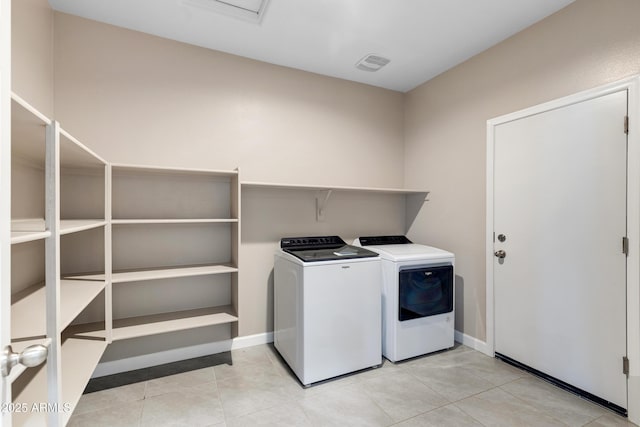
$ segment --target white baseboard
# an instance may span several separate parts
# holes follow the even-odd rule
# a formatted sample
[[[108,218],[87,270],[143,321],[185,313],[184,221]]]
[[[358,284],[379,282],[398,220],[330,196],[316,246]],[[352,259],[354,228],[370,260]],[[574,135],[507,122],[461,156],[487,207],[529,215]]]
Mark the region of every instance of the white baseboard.
[[[628,376],[628,420],[640,426],[640,376]]]
[[[224,352],[273,342],[273,332],[258,334],[193,346],[170,350],[111,361],[99,363],[94,372],[92,378],[115,374],[188,359],[210,355]],[[493,357],[493,352],[489,350],[487,343],[455,330],[455,341]]]
[[[481,352],[489,356],[493,357],[494,355],[493,351],[489,347],[487,343],[476,338],[470,336],[461,332],[462,331],[455,330],[454,337],[455,341]]]
[[[115,374],[183,360],[215,354],[237,349],[249,347],[273,342],[273,332],[265,333],[235,338],[233,339],[186,347],[122,359],[99,363],[94,372],[92,378]]]

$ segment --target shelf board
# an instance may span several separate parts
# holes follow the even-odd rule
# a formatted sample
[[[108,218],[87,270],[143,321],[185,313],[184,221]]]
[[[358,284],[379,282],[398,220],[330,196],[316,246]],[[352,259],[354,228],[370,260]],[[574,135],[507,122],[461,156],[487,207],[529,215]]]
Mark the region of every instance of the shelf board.
[[[13,402],[23,404],[27,404],[29,409],[34,404],[39,404],[43,402],[48,402],[47,385],[47,369],[46,362],[33,368],[25,369],[21,376],[13,383],[15,388],[18,383],[21,390],[17,393],[14,391],[12,398]],[[47,419],[49,414],[45,411],[39,412],[34,412],[28,411],[26,412],[17,412],[13,413],[12,422],[13,427],[32,426],[44,426],[48,425]],[[28,375],[32,375],[31,379]]]
[[[216,264],[214,265],[203,265],[183,267],[149,269],[130,271],[116,271],[112,273],[112,283],[119,283],[145,281],[162,279],[186,277],[209,275],[232,273],[237,272],[238,268],[227,265]],[[105,274],[97,274],[93,275],[74,276],[73,279],[94,280],[105,280]]]
[[[87,220],[60,220],[60,235],[68,234],[87,230],[104,226],[108,223],[103,219],[91,219]]]
[[[190,168],[163,167],[159,166],[142,165],[122,164],[112,163],[112,169],[114,173],[119,171],[128,172],[136,172],[162,174],[188,174],[205,175],[231,177],[238,176],[238,170],[214,170]]]
[[[113,320],[112,337],[113,341],[123,340],[203,327],[233,323],[238,320],[231,305],[207,308],[173,312]],[[78,337],[88,336],[93,337],[105,337],[104,322],[74,325],[68,331]]]
[[[201,219],[114,219],[110,222],[114,225],[125,225],[148,224],[185,224],[208,223],[237,223],[239,219],[232,218],[226,219],[211,219],[203,218]]]
[[[324,185],[311,185],[291,184],[279,183],[257,182],[244,181],[240,183],[242,186],[258,188],[284,189],[301,190],[327,191],[331,190],[338,191],[368,192],[394,194],[428,194],[429,190],[417,189],[387,188],[365,187],[336,186]]]
[[[46,126],[51,124],[51,120],[46,117],[36,109],[14,93],[11,94],[11,119],[12,127],[11,131],[12,147],[12,154],[35,163],[44,169],[44,163],[46,132]]]
[[[63,341],[62,348],[62,373],[61,377],[62,387],[62,397],[61,402],[71,404],[71,410],[63,413],[63,425],[66,425],[82,394],[94,370],[103,354],[107,344],[103,339],[92,339],[86,338],[68,337]]]
[[[13,92],[11,93],[12,107],[17,106],[22,107],[17,111],[21,111],[24,115],[26,112],[30,118],[31,116],[31,122],[35,124],[42,125],[49,125],[53,122],[22,98]],[[12,111],[12,116],[17,112]]]
[[[64,330],[97,296],[105,287],[105,281],[91,281],[79,280],[61,279],[61,293],[60,297],[61,301],[60,327],[60,331]]]
[[[11,334],[12,340],[18,340],[28,338],[46,336],[46,292],[44,283],[38,283],[19,292],[12,296],[11,313]]]
[[[215,325],[232,323],[238,320],[231,306],[223,306],[211,308],[191,310],[153,315],[114,320],[113,329],[113,341],[122,340],[139,337],[159,334]]]
[[[17,341],[12,341],[11,344],[12,350],[17,353],[21,352],[29,346],[34,345],[40,344],[50,348],[51,338],[36,338],[32,339]],[[11,371],[8,377],[9,383],[12,383],[28,368],[21,364],[17,364]]]
[[[63,129],[60,129],[60,164],[62,167],[85,168],[87,167],[92,168],[98,167],[103,169],[107,162]]]
[[[46,336],[46,290],[43,282],[28,288],[14,296],[17,301],[12,303],[11,312],[12,340]],[[72,280],[60,280],[60,319],[64,329],[100,292],[105,286],[104,282],[99,282]]]
[[[36,240],[45,239],[51,236],[51,231],[40,231],[36,232],[24,231],[11,231],[11,244],[15,244],[27,242]]]
[[[46,231],[46,223],[44,218],[17,218],[11,220],[11,231],[22,232],[41,232]]]
[[[62,425],[66,425],[85,388],[107,345],[105,339],[94,336],[87,338],[68,337],[63,341],[61,353],[62,373],[61,377],[62,389],[61,404],[71,403],[71,410],[62,413],[63,421]],[[13,396],[14,402],[27,403],[29,407],[33,404],[45,403],[49,401],[47,394],[47,368],[44,364],[38,367],[29,369],[37,369],[39,370],[18,395]],[[38,412],[14,414],[13,425],[18,426],[47,425],[47,411]],[[12,345],[14,350],[18,347]]]

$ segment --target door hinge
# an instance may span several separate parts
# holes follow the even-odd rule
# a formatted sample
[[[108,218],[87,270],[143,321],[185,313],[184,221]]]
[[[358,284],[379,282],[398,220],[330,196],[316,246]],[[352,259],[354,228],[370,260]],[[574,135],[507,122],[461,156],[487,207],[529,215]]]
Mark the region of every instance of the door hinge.
[[[622,251],[627,257],[629,254],[629,240],[626,236],[622,238]]]
[[[629,375],[629,360],[627,356],[623,356],[623,374],[628,375]]]
[[[630,117],[626,116],[624,118],[624,133],[627,134],[629,133],[629,118]]]

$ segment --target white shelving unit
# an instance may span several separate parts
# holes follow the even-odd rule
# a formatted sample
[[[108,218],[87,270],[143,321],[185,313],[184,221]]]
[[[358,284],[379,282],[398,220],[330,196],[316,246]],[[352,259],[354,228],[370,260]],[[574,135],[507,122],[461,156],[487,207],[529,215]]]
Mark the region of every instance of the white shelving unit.
[[[10,377],[15,402],[26,403],[70,404],[74,408],[109,342],[210,326],[227,328],[229,338],[237,333],[238,258],[240,233],[240,184],[238,171],[223,171],[151,167],[131,165],[110,165],[54,122],[47,118],[19,97],[12,95],[12,201],[11,205],[12,291],[12,347],[18,351],[38,342],[49,347],[47,364],[36,368],[16,367]],[[112,283],[117,283],[119,293],[135,288],[143,296],[171,280],[181,286],[193,286],[189,281],[194,279],[211,281],[203,294],[170,308],[145,306],[140,312],[114,305]],[[21,414],[13,416],[13,425],[66,425],[72,412]],[[127,235],[146,248],[141,251],[127,239]],[[203,292],[199,283],[195,292]]]
[[[58,413],[55,421],[60,425],[65,425],[82,394],[109,341],[110,335],[106,319],[110,309],[108,296],[111,290],[109,269],[111,232],[108,222],[109,205],[107,196],[109,187],[107,162],[101,158],[54,122],[51,129],[52,135],[48,161],[57,166],[48,176],[51,224],[49,228],[56,233],[51,244],[51,251],[56,253],[55,263],[49,270],[50,277],[55,277],[56,288],[54,302],[58,315],[48,318],[47,325],[54,344],[53,360],[57,368],[57,375],[49,378],[50,399],[55,396],[59,405],[71,404],[71,411]],[[92,336],[76,337],[72,334],[73,325],[78,324],[78,316],[89,307],[97,304],[104,306],[100,333]],[[86,273],[103,274],[103,278],[95,280],[81,280],[67,277]],[[102,300],[97,299],[102,294]]]
[[[47,133],[51,125],[50,120],[15,94],[12,94],[11,101],[11,266],[11,345],[14,351],[20,351],[33,344],[42,344],[52,349],[52,339],[47,335],[46,320],[49,308],[46,299],[45,247],[48,241],[52,239],[52,232],[45,225],[45,160]],[[48,362],[40,367],[27,369],[21,365],[12,370],[9,380],[12,386],[12,394],[13,402],[31,404],[46,401],[48,396],[47,381],[47,371],[52,372],[54,367]],[[46,422],[46,414],[35,414],[15,413],[12,417],[13,426],[16,426]]]
[[[107,344],[106,329],[102,327],[101,336],[75,338],[68,336],[69,325],[76,323],[79,315],[100,295],[106,293],[110,286],[110,235],[106,213],[109,209],[106,200],[108,180],[106,162],[14,93],[12,99],[11,168],[12,172],[11,227],[11,320],[12,348],[17,352],[33,344],[45,344],[49,350],[47,363],[35,368],[16,367],[9,376],[14,401],[28,405],[45,403],[62,405],[69,402],[74,408]],[[13,425],[65,425],[71,412],[43,411],[13,414]],[[103,237],[85,247],[87,239],[78,239],[81,244],[76,244],[73,237],[103,228]],[[62,272],[72,274],[100,273],[104,276],[99,280],[78,280],[64,278]],[[96,257],[96,245],[103,247]],[[87,263],[89,255],[95,259]]]
[[[238,171],[168,168],[134,165],[113,164],[111,169],[112,195],[112,210],[110,222],[113,228],[113,269],[111,282],[118,285],[114,288],[112,338],[116,341],[203,327],[220,325],[229,329],[228,338],[233,337],[237,330],[238,253],[240,234],[240,188]],[[184,288],[191,301],[181,301],[178,295],[174,304],[155,307],[151,304],[131,303],[137,299],[145,300],[162,284],[166,286]],[[196,288],[188,279],[199,277],[206,281],[205,286]],[[78,278],[102,280],[102,275],[86,275]],[[138,306],[144,306],[143,312],[138,312]],[[198,300],[193,307],[195,294]]]

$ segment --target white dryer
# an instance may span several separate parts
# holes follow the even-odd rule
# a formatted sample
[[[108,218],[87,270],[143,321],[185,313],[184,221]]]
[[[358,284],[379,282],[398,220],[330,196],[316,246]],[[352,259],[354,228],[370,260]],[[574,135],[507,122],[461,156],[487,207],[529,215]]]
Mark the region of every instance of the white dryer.
[[[384,357],[393,362],[402,360],[453,347],[454,343],[454,254],[437,248],[413,243],[404,236],[374,236],[357,238],[353,245],[362,246],[380,254],[382,261],[383,290],[382,295],[382,349]]]
[[[280,243],[281,249],[275,253],[274,280],[274,343],[275,347],[302,383],[306,385],[359,370],[378,366],[382,363],[381,348],[381,262],[378,254],[365,248],[348,245],[338,236],[282,238]]]

